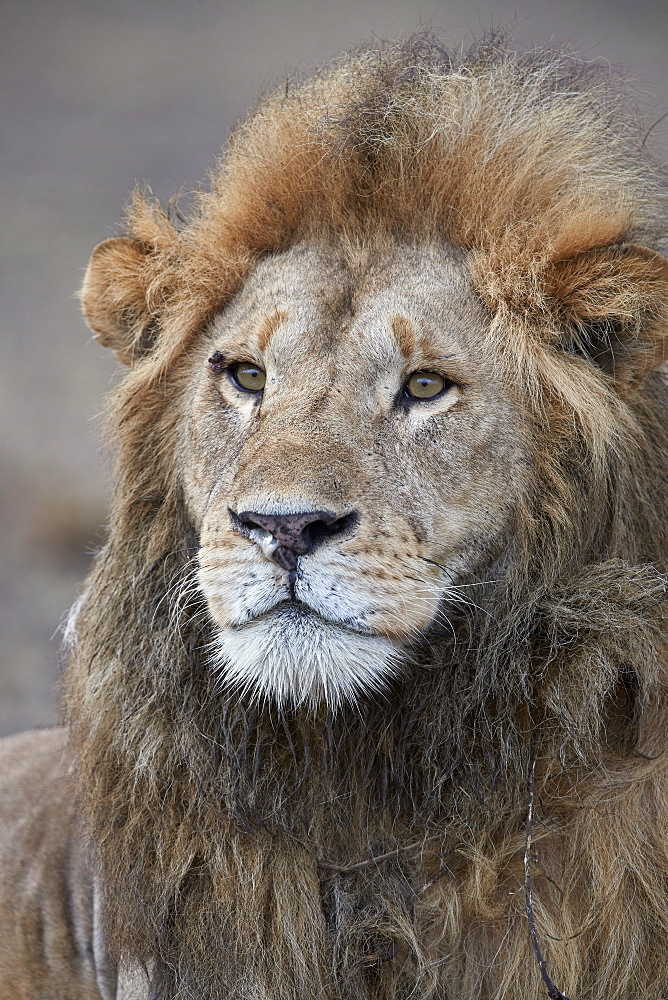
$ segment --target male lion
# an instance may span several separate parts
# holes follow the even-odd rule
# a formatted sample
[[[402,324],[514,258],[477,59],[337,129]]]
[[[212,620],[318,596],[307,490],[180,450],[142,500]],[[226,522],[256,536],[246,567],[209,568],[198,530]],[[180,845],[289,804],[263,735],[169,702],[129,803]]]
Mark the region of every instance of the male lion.
[[[81,297],[92,330],[130,367],[112,402],[111,429],[119,460],[109,534],[71,619],[66,690],[67,739],[56,730],[5,743],[4,931],[0,939],[3,998],[311,1000],[535,1000],[543,996],[615,1000],[667,1000],[668,812],[666,597],[668,422],[660,365],[668,353],[668,263],[658,250],[667,231],[663,179],[649,158],[632,114],[603,70],[557,51],[514,54],[494,40],[453,58],[430,38],[358,50],[266,99],[238,131],[190,222],[177,224],[141,195],[131,205],[127,234],[94,250]]]

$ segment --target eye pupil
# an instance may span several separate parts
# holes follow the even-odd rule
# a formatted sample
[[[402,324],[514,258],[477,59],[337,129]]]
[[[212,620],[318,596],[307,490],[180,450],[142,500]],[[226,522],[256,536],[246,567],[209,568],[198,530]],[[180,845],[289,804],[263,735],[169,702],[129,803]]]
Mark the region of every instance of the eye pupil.
[[[406,382],[405,393],[409,398],[422,399],[432,399],[441,394],[449,384],[449,381],[439,374],[433,372],[419,371],[413,373]]]

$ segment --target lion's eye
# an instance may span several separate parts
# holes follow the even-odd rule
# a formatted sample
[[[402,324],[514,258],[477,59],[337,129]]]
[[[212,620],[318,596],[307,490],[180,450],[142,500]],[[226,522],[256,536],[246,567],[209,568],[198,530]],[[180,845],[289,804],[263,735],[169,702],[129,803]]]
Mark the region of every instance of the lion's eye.
[[[404,391],[406,396],[410,398],[421,399],[432,399],[440,395],[447,388],[453,385],[453,383],[437,373],[426,371],[417,371],[412,374],[406,382]]]
[[[231,365],[228,370],[230,378],[235,386],[243,391],[250,392],[259,392],[263,390],[266,380],[266,374],[263,369],[251,363],[245,362],[240,362]]]

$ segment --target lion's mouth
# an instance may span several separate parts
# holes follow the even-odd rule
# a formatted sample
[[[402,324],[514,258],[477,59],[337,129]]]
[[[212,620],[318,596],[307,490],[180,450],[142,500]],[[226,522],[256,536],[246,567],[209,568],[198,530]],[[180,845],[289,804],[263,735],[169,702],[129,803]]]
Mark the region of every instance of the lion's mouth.
[[[241,629],[259,622],[275,618],[282,618],[287,626],[293,621],[297,628],[301,623],[320,624],[324,626],[332,625],[363,636],[375,636],[379,633],[367,624],[362,616],[339,616],[332,614],[323,614],[322,610],[317,610],[303,600],[293,598],[281,600],[269,610],[231,627]]]

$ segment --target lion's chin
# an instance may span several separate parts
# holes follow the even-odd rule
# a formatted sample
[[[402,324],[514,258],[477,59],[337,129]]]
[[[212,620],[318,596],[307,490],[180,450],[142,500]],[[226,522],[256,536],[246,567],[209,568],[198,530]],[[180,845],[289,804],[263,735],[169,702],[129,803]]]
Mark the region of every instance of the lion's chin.
[[[304,705],[314,708],[323,703],[332,708],[355,701],[362,695],[382,692],[399,670],[403,658],[401,648],[382,636],[361,634],[336,623],[325,620],[307,607],[284,603],[271,612],[240,627],[220,628],[214,659],[214,667],[224,684],[257,701],[273,702],[282,707]]]

